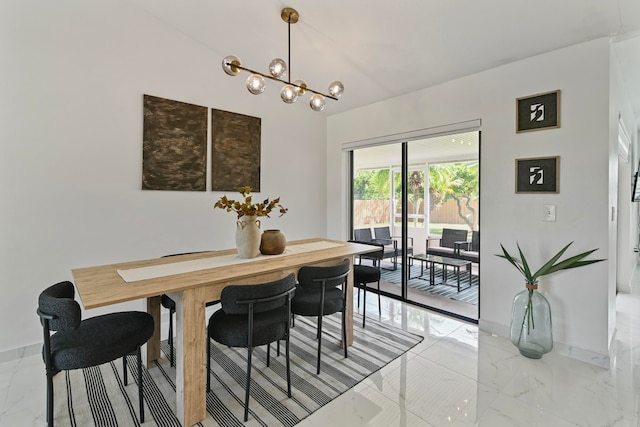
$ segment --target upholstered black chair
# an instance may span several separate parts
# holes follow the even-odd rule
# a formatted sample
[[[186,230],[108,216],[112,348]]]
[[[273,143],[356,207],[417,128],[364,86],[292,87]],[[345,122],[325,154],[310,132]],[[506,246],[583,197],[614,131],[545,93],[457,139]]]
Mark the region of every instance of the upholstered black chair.
[[[371,260],[373,265],[366,265],[356,264],[353,266],[354,276],[354,284],[358,285],[358,298],[357,305],[360,306],[360,286],[363,290],[363,321],[362,326],[365,327],[366,317],[366,302],[367,284],[377,282],[377,284],[379,315],[381,315],[381,303],[380,288],[381,270],[380,263],[383,258],[385,250],[383,244],[379,244],[354,241],[355,242],[372,246],[372,252],[366,253],[366,257]]]
[[[245,391],[244,421],[248,420],[252,357],[253,348],[284,339],[286,347],[287,397],[291,397],[289,346],[289,337],[291,313],[291,299],[295,290],[295,277],[293,273],[281,279],[264,284],[252,285],[231,285],[224,288],[221,293],[221,299],[222,307],[210,317],[207,330],[209,338],[227,346],[247,348],[247,367]],[[210,379],[211,345],[207,341],[207,392],[210,392]],[[267,366],[269,365],[270,345],[267,350]]]
[[[170,365],[175,366],[174,342],[173,341],[173,319],[176,309],[176,304],[174,300],[164,293],[161,297],[161,305],[165,308],[169,310],[169,319],[168,342],[170,354]],[[176,256],[183,255],[193,254],[205,252],[206,251],[199,251],[195,252],[191,252],[176,254],[164,255],[163,258]],[[220,301],[213,301],[206,304],[207,307],[217,304]]]
[[[123,366],[124,384],[127,385],[127,368],[126,355],[135,353],[137,357],[138,385],[140,422],[144,423],[144,411],[141,348],[152,336],[154,329],[154,320],[148,313],[135,311],[112,313],[82,320],[80,306],[74,299],[75,294],[74,285],[67,280],[56,284],[44,290],[39,297],[37,312],[41,320],[44,340],[43,355],[46,368],[47,398],[47,422],[49,427],[54,426],[53,411],[53,376],[61,370],[81,369],[106,363],[123,357]]]
[[[346,331],[346,297],[347,281],[349,270],[349,260],[345,259],[339,264],[332,266],[303,266],[298,273],[298,283],[292,302],[292,311],[294,315],[313,316],[318,316],[317,331],[318,348],[317,353],[317,374],[320,374],[321,354],[322,328],[323,316],[342,311],[342,329],[344,354],[347,358]]]

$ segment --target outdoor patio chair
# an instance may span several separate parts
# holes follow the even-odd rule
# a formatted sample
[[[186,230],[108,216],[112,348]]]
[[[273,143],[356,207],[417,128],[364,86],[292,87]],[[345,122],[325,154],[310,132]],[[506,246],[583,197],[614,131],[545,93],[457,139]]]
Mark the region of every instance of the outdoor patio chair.
[[[385,247],[385,252],[383,258],[393,258],[394,270],[396,270],[398,256],[400,256],[402,252],[402,243],[400,237],[391,235],[390,226],[386,226],[382,227],[374,227],[375,242],[383,244]],[[408,241],[407,252],[408,256],[413,254],[413,237],[407,237]],[[392,251],[394,255],[391,255]]]
[[[393,258],[393,270],[397,270],[397,258],[398,250],[396,241],[392,239],[382,239],[374,238],[370,228],[362,228],[360,229],[354,229],[354,239],[355,241],[367,244],[379,244],[384,245],[385,249],[383,258]],[[372,263],[376,260],[371,258],[366,254],[361,254],[359,257],[359,262],[363,259],[370,259]]]

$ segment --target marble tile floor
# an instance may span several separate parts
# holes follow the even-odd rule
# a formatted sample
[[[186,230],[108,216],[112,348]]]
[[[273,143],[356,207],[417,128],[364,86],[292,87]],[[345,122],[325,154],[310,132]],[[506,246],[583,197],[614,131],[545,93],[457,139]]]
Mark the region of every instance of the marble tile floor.
[[[569,426],[638,426],[640,422],[640,295],[619,294],[617,298],[618,312],[614,368],[610,370],[574,360],[553,352],[546,355],[540,360],[532,360],[522,357],[508,339],[486,334],[473,325],[387,298],[382,299],[382,320],[426,337],[422,343],[300,423],[300,427],[349,426],[481,426],[485,427],[518,426],[562,427]],[[45,391],[44,368],[39,354],[0,364],[0,427],[44,426]],[[367,313],[372,317],[378,317],[377,297],[368,302]]]

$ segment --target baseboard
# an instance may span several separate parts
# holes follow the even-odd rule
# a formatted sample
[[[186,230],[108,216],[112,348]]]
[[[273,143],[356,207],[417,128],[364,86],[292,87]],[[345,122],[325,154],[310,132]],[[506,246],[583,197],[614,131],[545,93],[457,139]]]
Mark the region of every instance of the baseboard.
[[[608,369],[611,369],[611,357],[607,354],[603,354],[575,347],[554,341],[553,347],[552,351],[570,358]],[[481,319],[479,319],[478,325],[479,329],[488,333],[509,339],[510,332],[510,328],[507,326],[488,321]]]
[[[0,363],[10,362],[38,354],[41,354],[42,350],[42,343],[36,343],[30,345],[12,349],[7,350],[0,352]]]
[[[510,330],[508,326],[503,325],[488,321],[481,318],[478,321],[479,329],[493,335],[498,335],[496,336],[504,337],[508,339],[510,334]]]
[[[575,347],[562,343],[554,342],[554,347],[552,351],[565,356],[584,362],[588,363],[607,369],[611,369],[611,357],[608,355],[604,355],[596,352]]]

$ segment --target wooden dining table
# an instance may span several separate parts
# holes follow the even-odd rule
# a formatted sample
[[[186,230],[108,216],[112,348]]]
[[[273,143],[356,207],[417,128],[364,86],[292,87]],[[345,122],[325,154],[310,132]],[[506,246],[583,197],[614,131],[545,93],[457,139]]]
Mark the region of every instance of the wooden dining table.
[[[335,264],[347,258],[353,266],[353,256],[371,251],[370,245],[319,238],[288,242],[284,253],[279,255],[263,255],[250,259],[240,259],[235,249],[208,252],[73,269],[74,281],[84,308],[89,309],[145,298],[147,311],[153,316],[156,327],[153,335],[147,344],[147,363],[160,358],[160,295],[167,294],[176,301],[176,390],[177,416],[184,426],[192,426],[206,418],[206,303],[219,300],[222,289],[230,284],[257,284],[276,280],[298,271],[302,266],[311,265],[321,266]],[[348,281],[346,315],[347,345],[351,345],[353,337],[353,269],[351,267]]]

